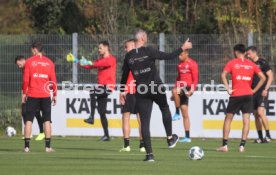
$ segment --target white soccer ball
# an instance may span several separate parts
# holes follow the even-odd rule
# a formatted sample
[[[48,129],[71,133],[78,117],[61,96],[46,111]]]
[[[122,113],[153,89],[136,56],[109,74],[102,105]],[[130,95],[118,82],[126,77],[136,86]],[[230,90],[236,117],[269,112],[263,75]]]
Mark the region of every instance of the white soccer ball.
[[[191,148],[190,149],[188,153],[190,159],[193,160],[200,160],[204,157],[204,153],[203,149],[197,146],[195,146]]]
[[[16,135],[16,131],[13,127],[9,126],[6,128],[6,135],[10,137],[11,137]]]

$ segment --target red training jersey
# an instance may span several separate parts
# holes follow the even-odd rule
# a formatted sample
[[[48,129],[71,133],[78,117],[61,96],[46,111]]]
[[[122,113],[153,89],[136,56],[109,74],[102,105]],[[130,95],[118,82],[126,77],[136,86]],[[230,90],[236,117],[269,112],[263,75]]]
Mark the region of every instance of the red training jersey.
[[[178,87],[183,87],[185,86],[190,87],[193,89],[195,89],[198,83],[198,67],[197,62],[190,58],[187,58],[189,59],[183,62],[180,62],[177,66],[178,75],[177,77],[175,86]]]
[[[253,93],[251,87],[252,82],[254,75],[260,72],[262,72],[261,71],[256,64],[251,61],[247,59],[235,58],[227,63],[224,69],[224,71],[229,72],[232,76],[232,87],[233,91],[231,95],[232,96],[238,96],[253,95]]]
[[[33,56],[26,60],[23,77],[23,83],[22,88],[23,94],[25,94],[29,97],[39,98],[43,98],[50,97],[50,87],[52,87],[53,92],[53,96],[57,96],[57,84],[54,63],[48,58],[44,56],[38,56]]]
[[[131,72],[130,70],[126,84],[125,92],[127,93],[134,94],[136,93],[136,84],[133,76]]]
[[[101,85],[107,85],[107,86],[110,90],[114,90],[115,89],[116,79],[116,58],[112,55],[110,54],[109,56],[102,58],[100,58],[95,61],[94,61],[92,66],[89,65],[81,66],[87,69],[91,69],[94,68],[98,69],[97,82]]]

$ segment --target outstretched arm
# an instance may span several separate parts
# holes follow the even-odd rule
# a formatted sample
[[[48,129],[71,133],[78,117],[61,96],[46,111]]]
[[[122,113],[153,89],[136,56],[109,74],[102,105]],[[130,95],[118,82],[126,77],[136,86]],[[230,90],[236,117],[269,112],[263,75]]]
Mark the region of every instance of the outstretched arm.
[[[192,44],[189,40],[188,38],[183,44],[181,47],[181,48],[178,49],[173,52],[169,53],[164,53],[166,52],[159,51],[155,49],[149,48],[150,49],[151,57],[155,59],[162,60],[167,60],[176,58],[177,56],[185,50],[190,49],[192,48]]]

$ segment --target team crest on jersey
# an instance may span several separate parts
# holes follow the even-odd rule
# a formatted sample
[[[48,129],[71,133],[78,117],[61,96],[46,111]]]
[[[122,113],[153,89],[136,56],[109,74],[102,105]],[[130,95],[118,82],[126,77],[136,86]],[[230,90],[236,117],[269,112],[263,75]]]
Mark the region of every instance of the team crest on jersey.
[[[240,69],[241,66],[239,64],[235,64],[234,67],[236,69]]]
[[[35,67],[37,66],[37,62],[36,61],[32,61],[32,66]]]
[[[134,64],[134,58],[130,58],[129,61],[130,64]]]

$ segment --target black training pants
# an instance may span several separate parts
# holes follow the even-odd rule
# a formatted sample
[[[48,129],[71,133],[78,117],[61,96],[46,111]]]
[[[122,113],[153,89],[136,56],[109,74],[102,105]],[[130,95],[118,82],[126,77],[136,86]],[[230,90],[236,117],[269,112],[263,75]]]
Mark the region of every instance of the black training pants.
[[[108,95],[112,92],[105,86],[97,86],[99,87],[95,87],[95,89],[90,91],[90,99],[91,113],[91,117],[95,118],[94,117],[96,106],[96,101],[98,105],[97,106],[98,113],[100,114],[101,123],[104,131],[104,135],[107,136],[109,136],[108,127],[108,123],[106,115],[107,101]]]
[[[151,140],[150,135],[150,122],[152,110],[153,102],[155,102],[159,107],[162,113],[162,117],[167,137],[172,135],[172,124],[171,113],[168,106],[166,94],[157,92],[157,94],[153,94],[149,92],[150,93],[144,94],[142,95],[137,93],[136,96],[136,104],[137,110],[140,115],[141,125],[142,135],[146,150],[147,154],[153,153],[152,152]]]

